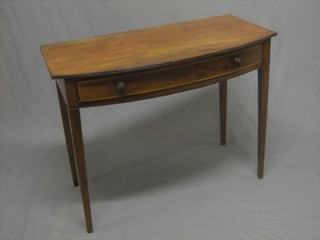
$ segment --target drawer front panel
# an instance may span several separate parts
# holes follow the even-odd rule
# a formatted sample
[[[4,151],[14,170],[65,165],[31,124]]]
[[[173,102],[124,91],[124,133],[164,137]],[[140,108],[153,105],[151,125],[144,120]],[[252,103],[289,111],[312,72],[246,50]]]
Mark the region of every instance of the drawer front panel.
[[[220,77],[225,75],[232,74],[242,71],[247,68],[258,67],[261,63],[262,53],[261,46],[259,45],[254,47],[231,53],[218,57],[199,61],[175,67],[154,71],[149,71],[141,73],[129,74],[116,77],[111,77],[99,79],[79,81],[77,84],[79,97],[79,102],[87,102],[123,98],[134,95],[141,95],[154,92],[170,90],[181,87],[181,86],[190,85]]]

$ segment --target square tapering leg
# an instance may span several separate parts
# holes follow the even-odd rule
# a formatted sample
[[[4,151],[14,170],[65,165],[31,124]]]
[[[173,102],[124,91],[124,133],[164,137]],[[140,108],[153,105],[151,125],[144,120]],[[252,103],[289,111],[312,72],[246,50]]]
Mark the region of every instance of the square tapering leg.
[[[262,47],[262,65],[260,69],[258,69],[258,172],[257,174],[259,179],[263,179],[264,167],[265,150],[266,136],[267,112],[268,104],[268,97],[269,79],[270,57],[270,39],[263,42]]]
[[[227,106],[227,81],[222,81],[220,82],[219,83],[219,91],[220,109],[220,139],[221,145],[225,145],[226,143],[226,124]]]
[[[74,149],[72,139],[71,131],[69,121],[70,123],[67,107],[58,85],[57,84],[57,89],[60,107],[64,131],[66,142],[71,170],[74,186],[78,186],[79,185],[78,180],[76,166],[75,158],[74,153]]]
[[[89,194],[88,183],[86,169],[84,150],[83,139],[82,135],[81,122],[80,113],[79,109],[69,109],[70,124],[72,136],[74,147],[74,151],[77,163],[77,167],[78,171],[81,192],[86,224],[88,234],[89,233],[93,232],[91,212]]]

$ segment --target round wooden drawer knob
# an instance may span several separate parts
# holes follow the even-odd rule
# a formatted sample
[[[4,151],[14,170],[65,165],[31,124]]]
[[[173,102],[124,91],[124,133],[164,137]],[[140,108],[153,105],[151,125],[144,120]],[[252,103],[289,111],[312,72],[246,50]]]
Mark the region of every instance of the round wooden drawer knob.
[[[237,57],[235,57],[232,61],[233,65],[236,66],[240,66],[242,62],[241,58]]]
[[[118,82],[116,85],[116,89],[120,94],[124,94],[126,90],[127,86],[125,82]]]

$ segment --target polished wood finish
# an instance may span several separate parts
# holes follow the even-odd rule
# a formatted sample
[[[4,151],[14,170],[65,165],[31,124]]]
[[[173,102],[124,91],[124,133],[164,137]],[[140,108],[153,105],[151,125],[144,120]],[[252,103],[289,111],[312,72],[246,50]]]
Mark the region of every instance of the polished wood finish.
[[[258,69],[258,178],[261,179],[263,178],[264,166],[265,149],[266,133],[267,114],[268,100],[269,75],[270,55],[270,45],[271,41],[269,40],[264,41],[262,45],[263,49],[263,58],[262,67]]]
[[[42,46],[41,49],[52,78],[56,80],[61,111],[74,185],[80,184],[86,223],[88,232],[93,232],[90,203],[80,116],[80,108],[128,102],[167,95],[202,87],[212,84],[219,83],[220,116],[220,137],[222,146],[226,144],[227,116],[227,80],[254,70],[258,70],[258,115],[259,119],[258,134],[258,177],[263,178],[263,171],[265,146],[270,53],[270,39],[277,33],[230,15],[198,20],[121,33],[112,34],[90,38]]]
[[[61,78],[65,79],[74,77],[93,76],[98,76],[115,73],[135,71],[145,69],[156,68],[160,66],[168,66],[190,60],[195,60],[204,56],[213,56],[218,54],[252,45],[274,36],[275,32],[269,30],[243,20],[231,15],[222,16],[179,23],[120,33],[111,34],[90,38],[48,45],[41,48],[50,72],[52,79]]]
[[[76,167],[76,163],[74,153],[73,144],[70,126],[70,122],[68,110],[65,102],[62,95],[61,90],[57,84],[57,89],[60,107],[62,119],[64,130],[67,148],[69,159],[72,175],[74,186],[78,186],[79,185]]]
[[[85,158],[82,133],[80,113],[79,109],[70,109],[69,112],[71,132],[72,137],[74,146],[74,153],[76,157],[78,174],[79,174],[80,186],[83,203],[83,205],[85,216],[87,231],[90,234],[93,230],[91,212],[88,185],[86,169]]]
[[[256,68],[260,67],[262,56],[261,45],[223,55],[218,57],[206,59],[199,61],[181,65],[174,67],[150,71],[145,71],[141,73],[127,74],[114,77],[109,77],[102,79],[90,79],[77,82],[79,96],[79,100],[81,103],[105,100],[110,100],[135,95],[142,95],[154,92],[163,92],[164,96],[167,90],[187,85],[191,85],[227,75],[240,72],[240,70],[246,71],[252,67]],[[235,64],[233,59],[241,59],[241,64]],[[120,92],[119,85],[123,86],[123,88]]]

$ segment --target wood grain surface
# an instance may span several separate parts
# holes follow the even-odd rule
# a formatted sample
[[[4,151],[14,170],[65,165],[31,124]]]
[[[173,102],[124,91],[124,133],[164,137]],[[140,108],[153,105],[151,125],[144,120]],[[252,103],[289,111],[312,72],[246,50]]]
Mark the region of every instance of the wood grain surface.
[[[207,56],[213,56],[217,54],[251,45],[269,38],[277,34],[273,31],[266,29],[231,15],[225,15],[216,17],[166,25],[150,28],[106,35],[42,46],[41,49],[48,67],[50,74],[53,79],[63,78],[63,79],[99,76],[154,68],[161,66],[167,66]]]
[[[232,54],[226,54],[220,57],[211,58],[201,61],[197,61],[192,64],[182,65],[172,68],[165,68],[158,71],[145,71],[142,73],[133,73],[123,74],[120,76],[95,79],[89,79],[77,82],[79,100],[81,103],[97,101],[123,98],[135,95],[142,95],[150,93],[162,91],[165,95],[166,91],[173,89],[177,89],[176,92],[180,91],[182,86],[188,85],[192,85],[216,78],[232,74],[241,74],[246,70],[250,71],[252,67],[257,68],[261,65],[262,56],[261,45],[251,47],[243,50],[232,52]],[[232,61],[236,58],[241,59],[241,65],[235,65]],[[120,82],[124,87],[123,91],[118,91],[117,86]]]

